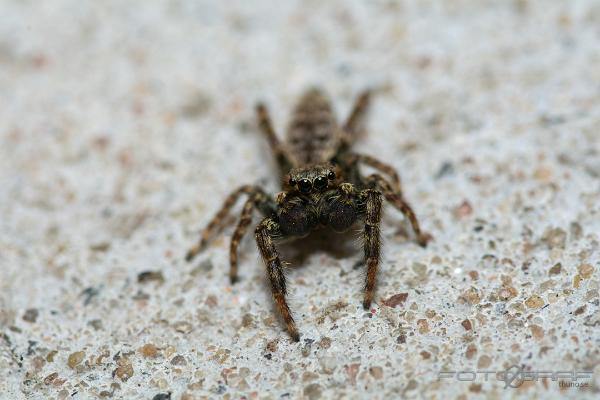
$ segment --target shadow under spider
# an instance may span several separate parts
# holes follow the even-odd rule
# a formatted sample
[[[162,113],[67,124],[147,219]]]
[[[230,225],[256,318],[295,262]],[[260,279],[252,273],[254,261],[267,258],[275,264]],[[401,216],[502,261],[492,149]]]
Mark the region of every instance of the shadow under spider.
[[[307,237],[280,243],[279,248],[281,252],[282,259],[290,264],[289,266],[293,269],[311,266],[306,262],[310,257],[324,253],[337,260],[353,257],[362,253],[360,244],[361,238],[360,233],[356,230],[349,230],[348,232],[338,233],[328,230],[319,230],[312,233]],[[324,260],[325,265],[320,265],[327,267],[327,259]]]

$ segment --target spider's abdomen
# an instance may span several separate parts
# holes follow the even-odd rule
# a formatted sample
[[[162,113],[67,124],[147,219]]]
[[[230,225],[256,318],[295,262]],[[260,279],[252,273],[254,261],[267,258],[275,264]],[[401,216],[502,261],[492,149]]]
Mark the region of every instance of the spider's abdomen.
[[[288,129],[287,138],[287,144],[297,166],[316,164],[328,161],[335,153],[338,146],[339,139],[337,122],[330,101],[323,92],[318,89],[314,88],[305,93],[295,107]]]

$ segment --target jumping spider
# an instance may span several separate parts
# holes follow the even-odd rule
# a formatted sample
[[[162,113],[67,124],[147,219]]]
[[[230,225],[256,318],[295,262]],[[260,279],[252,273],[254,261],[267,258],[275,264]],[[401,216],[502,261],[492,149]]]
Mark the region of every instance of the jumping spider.
[[[255,230],[256,243],[266,266],[275,303],[287,326],[288,332],[295,341],[299,341],[299,334],[286,300],[286,282],[283,263],[278,253],[275,243],[282,238],[303,238],[316,228],[329,227],[336,232],[348,231],[358,220],[363,221],[364,258],[367,268],[366,281],[364,289],[363,306],[368,309],[373,299],[377,271],[380,259],[380,225],[383,197],[409,219],[419,244],[424,247],[432,236],[421,232],[416,216],[402,195],[399,176],[392,167],[370,156],[351,151],[351,146],[357,137],[369,104],[370,92],[365,90],[357,99],[349,116],[343,126],[338,126],[330,101],[320,89],[309,89],[301,98],[294,109],[285,144],[280,142],[272,126],[267,107],[260,102],[256,107],[258,125],[266,137],[277,161],[283,181],[283,190],[272,199],[260,187],[247,185],[240,187],[228,196],[221,209],[203,231],[199,243],[187,252],[186,260],[190,261],[205,248],[211,238],[221,230],[231,209],[243,194],[248,196],[242,210],[238,225],[233,234],[230,247],[230,279],[233,284],[238,277],[237,252],[239,243],[251,223],[254,210],[260,211],[264,218]],[[364,177],[360,174],[359,165],[366,165],[386,175],[374,174]]]

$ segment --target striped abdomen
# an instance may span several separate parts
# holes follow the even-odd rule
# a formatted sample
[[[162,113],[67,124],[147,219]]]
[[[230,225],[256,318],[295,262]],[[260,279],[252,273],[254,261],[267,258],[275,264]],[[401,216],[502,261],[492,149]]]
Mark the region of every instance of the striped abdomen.
[[[287,133],[287,146],[298,167],[326,162],[330,160],[335,153],[339,144],[339,139],[337,122],[330,101],[320,89],[310,89],[301,98],[294,109]]]

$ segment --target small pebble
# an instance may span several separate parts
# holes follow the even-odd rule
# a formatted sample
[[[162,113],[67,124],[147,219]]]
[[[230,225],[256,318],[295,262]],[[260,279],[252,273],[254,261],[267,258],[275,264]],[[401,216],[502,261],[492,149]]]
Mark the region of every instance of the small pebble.
[[[253,314],[247,313],[242,317],[242,327],[247,328],[254,328],[256,325]]]
[[[383,378],[383,368],[378,366],[374,366],[374,367],[369,368],[369,372],[372,377],[377,380],[379,380]]]
[[[73,369],[81,363],[85,357],[85,352],[83,351],[78,351],[80,352],[75,352],[69,355],[67,363],[70,368]]]
[[[100,294],[100,288],[88,287],[81,292],[81,296],[84,297],[84,305],[86,306],[90,304],[92,300]]]
[[[584,313],[586,309],[586,305],[584,305],[579,307],[574,311],[573,315],[580,315]]]
[[[170,362],[172,366],[173,365],[179,366],[183,366],[187,365],[187,362],[184,356],[180,355],[176,355],[176,356],[172,358]]]
[[[142,355],[147,358],[153,358],[157,357],[158,353],[158,349],[154,344],[148,343],[144,345],[143,345],[139,350]]]
[[[318,379],[319,375],[315,373],[309,371],[305,371],[302,375],[302,381],[305,382],[309,382]]]
[[[538,325],[534,324],[531,324],[529,327],[531,331],[534,338],[538,339],[538,340],[543,338],[544,336],[544,332],[543,328]]]
[[[518,292],[514,287],[510,286],[504,286],[499,290],[498,294],[498,298],[502,301],[507,301],[511,299],[516,297],[518,294]]]
[[[317,344],[319,348],[323,349],[327,349],[331,347],[332,340],[328,337],[323,337]]]
[[[464,200],[460,205],[454,208],[453,214],[455,218],[460,219],[468,216],[472,214],[473,210],[473,208],[470,203],[466,200]]]
[[[156,282],[160,284],[164,283],[165,280],[161,271],[146,271],[139,273],[137,279],[138,283],[143,283],[141,284],[152,282]]]
[[[418,329],[420,334],[425,334],[429,332],[429,327],[428,323],[426,319],[418,319],[417,322]]]
[[[562,266],[561,263],[556,263],[549,271],[549,275],[557,275],[561,273]]]
[[[113,376],[118,377],[121,381],[125,382],[134,375],[134,370],[132,365],[128,358],[122,356],[117,362],[117,368],[113,372]]]
[[[43,381],[45,385],[49,385],[58,377],[58,373],[56,372],[54,372],[45,377]]]
[[[322,389],[321,385],[314,383],[308,385],[304,387],[303,394],[310,400],[316,400],[322,398]]]
[[[46,357],[46,361],[50,363],[54,362],[54,358],[58,351],[54,350],[53,350],[49,352]]]
[[[37,309],[32,308],[27,310],[26,310],[23,316],[23,320],[27,322],[34,323],[35,323],[39,315],[39,313]]]
[[[356,377],[358,373],[361,364],[355,363],[352,364],[344,366],[344,368],[349,380],[352,385],[356,385]]]
[[[201,261],[200,265],[195,268],[191,271],[191,275],[194,276],[200,276],[204,275],[208,272],[209,272],[213,269],[213,265],[212,260],[208,259]]]
[[[322,370],[325,374],[331,374],[334,372],[338,365],[337,359],[331,356],[323,356],[325,357],[320,357],[318,360]]]
[[[472,344],[469,344],[465,353],[465,357],[468,359],[472,359],[475,355],[477,353],[477,349],[476,345]]]
[[[454,171],[454,167],[452,163],[448,161],[444,161],[446,162],[443,162],[438,171],[435,175],[434,177],[435,179],[439,179],[447,175],[451,175]]]
[[[490,357],[486,355],[482,355],[478,360],[477,367],[480,368],[486,368],[490,366],[492,361]]]
[[[277,351],[278,344],[278,340],[276,339],[268,342],[266,346],[266,350],[269,352],[274,353]]]
[[[103,325],[102,320],[99,319],[89,320],[88,325],[95,329],[96,331],[101,330],[103,329]]]
[[[550,249],[559,248],[564,248],[566,243],[567,235],[565,231],[560,228],[547,228],[544,232],[542,236],[542,242],[546,244]]]
[[[534,309],[538,309],[545,305],[544,301],[540,296],[536,295],[532,295],[525,301],[525,305],[530,308]]]
[[[471,305],[475,305],[480,303],[481,299],[479,293],[477,289],[473,287],[470,288],[464,292],[462,294],[459,298],[459,302],[463,303],[465,302]]]
[[[465,330],[470,331],[472,328],[472,324],[470,320],[468,319],[464,319],[461,324]]]
[[[408,293],[399,293],[387,298],[389,299],[382,300],[382,303],[387,306],[393,308],[399,305],[404,303],[407,299],[408,297]]]
[[[594,268],[592,265],[588,264],[582,264],[577,267],[580,276],[584,279],[589,279],[593,273],[594,272]]]
[[[189,322],[185,321],[178,321],[173,324],[173,327],[177,332],[187,334],[191,332],[193,328],[193,327]]]

